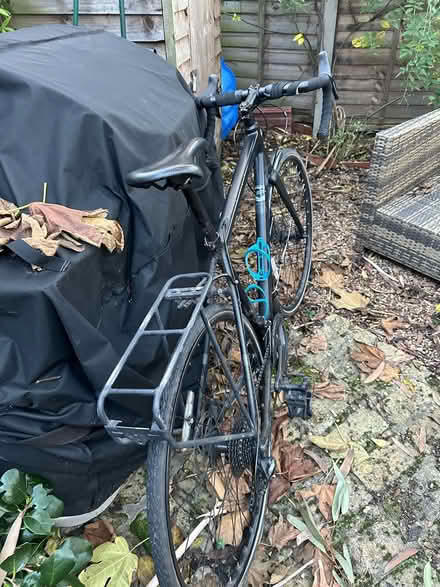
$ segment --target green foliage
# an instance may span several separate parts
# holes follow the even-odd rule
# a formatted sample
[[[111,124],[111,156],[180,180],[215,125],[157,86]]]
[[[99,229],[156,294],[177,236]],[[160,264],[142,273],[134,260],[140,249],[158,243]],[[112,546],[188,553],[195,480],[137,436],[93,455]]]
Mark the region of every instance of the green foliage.
[[[14,30],[13,28],[9,26],[12,17],[11,13],[9,9],[9,2],[2,1],[0,4],[0,33],[6,32],[10,32]]]
[[[6,573],[6,577],[16,584],[25,587],[77,587],[82,585],[76,577],[88,564],[92,558],[92,547],[88,541],[76,537],[62,540],[58,531],[54,526],[54,518],[62,515],[64,507],[62,501],[52,495],[49,485],[39,477],[25,474],[13,468],[2,475],[0,479],[0,550],[7,538],[12,539],[12,528],[18,517],[23,516],[22,528],[16,528],[17,545],[12,555],[8,557],[1,563],[0,568]]]
[[[387,30],[400,32],[400,58],[402,62],[401,71],[401,76],[406,79],[407,87],[409,91],[421,90],[430,92],[429,101],[432,105],[440,106],[440,0],[402,0],[397,6],[395,3],[391,4],[385,0],[364,0],[364,10],[378,15],[376,20],[380,20],[382,31],[375,33],[363,33],[352,40],[353,47],[364,48],[376,48],[384,46]],[[385,8],[390,4],[391,8]]]

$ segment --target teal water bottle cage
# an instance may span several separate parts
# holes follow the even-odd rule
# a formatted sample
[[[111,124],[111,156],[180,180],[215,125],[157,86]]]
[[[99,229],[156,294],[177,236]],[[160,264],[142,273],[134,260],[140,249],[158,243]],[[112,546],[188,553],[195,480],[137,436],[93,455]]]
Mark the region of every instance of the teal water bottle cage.
[[[247,251],[245,255],[245,262],[247,270],[251,276],[256,281],[264,281],[268,279],[271,269],[271,263],[270,248],[263,238],[259,237],[257,240],[256,244],[252,245]],[[257,271],[255,272],[251,267],[249,261],[250,255],[256,255],[257,259]]]
[[[248,296],[249,300],[251,304],[264,303],[265,305],[264,317],[267,319],[269,315],[269,303],[265,295],[263,288],[258,285],[254,284],[250,284],[245,290],[245,292]],[[256,291],[261,293],[262,297],[257,298],[253,298],[249,296],[249,291]]]

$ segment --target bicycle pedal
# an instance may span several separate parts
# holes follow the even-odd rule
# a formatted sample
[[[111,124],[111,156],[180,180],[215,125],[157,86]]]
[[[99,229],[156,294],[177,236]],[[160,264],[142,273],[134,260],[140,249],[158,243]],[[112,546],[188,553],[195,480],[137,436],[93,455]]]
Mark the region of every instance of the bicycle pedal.
[[[302,381],[301,383],[291,383],[290,381],[291,377],[283,379],[280,386],[280,391],[284,393],[284,397],[288,407],[288,412],[289,418],[300,418],[306,420],[312,416],[311,401],[312,403],[312,395],[310,379],[305,376],[300,376],[294,375],[295,378],[301,377]]]

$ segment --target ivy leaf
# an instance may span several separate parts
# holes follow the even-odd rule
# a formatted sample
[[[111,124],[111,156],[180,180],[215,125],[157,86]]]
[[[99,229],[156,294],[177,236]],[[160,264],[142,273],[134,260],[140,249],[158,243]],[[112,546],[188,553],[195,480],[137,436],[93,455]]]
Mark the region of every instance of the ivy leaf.
[[[75,556],[71,549],[68,545],[65,544],[47,559],[42,564],[40,568],[41,578],[42,584],[46,587],[53,587],[57,586],[59,582],[71,574],[76,564]]]
[[[32,559],[35,554],[38,550],[40,545],[33,543],[24,543],[16,548],[14,553],[3,561],[0,566],[2,570],[6,571],[7,575],[8,574],[14,575],[24,568]]]
[[[26,475],[16,469],[12,469],[5,472],[0,479],[1,484],[0,489],[0,493],[3,493],[3,501],[7,504],[12,504],[18,506],[24,505],[28,497],[26,483]]]
[[[23,521],[24,525],[28,530],[34,534],[38,535],[43,536],[49,535],[52,529],[53,525],[53,521],[45,510],[38,510],[38,509],[30,515],[26,515]]]
[[[28,492],[31,492],[35,486],[40,485],[42,485],[48,492],[49,494],[52,490],[52,488],[49,482],[44,478],[38,475],[34,474],[30,474],[26,473],[26,479]]]
[[[49,495],[48,489],[44,488],[42,484],[40,484],[33,487],[32,494],[32,502],[38,511],[38,509],[46,511],[48,515],[52,518],[58,517],[62,515],[64,511],[64,506],[63,502],[53,495]]]
[[[21,585],[21,587],[42,587],[42,583],[40,582],[41,578],[41,577],[40,573],[36,572],[27,575]]]
[[[106,543],[99,546],[93,552],[92,562],[97,564],[91,565],[81,572],[79,579],[86,587],[128,587],[131,585],[133,574],[136,570],[138,561],[138,557],[134,554],[130,552],[127,542],[123,537],[116,537],[114,543]]]
[[[92,559],[92,553],[93,553],[91,544],[87,540],[77,537],[71,537],[66,540],[63,544],[59,551],[63,551],[63,549],[69,550],[74,553],[75,559],[75,564],[71,572],[72,575],[78,575],[88,564]]]

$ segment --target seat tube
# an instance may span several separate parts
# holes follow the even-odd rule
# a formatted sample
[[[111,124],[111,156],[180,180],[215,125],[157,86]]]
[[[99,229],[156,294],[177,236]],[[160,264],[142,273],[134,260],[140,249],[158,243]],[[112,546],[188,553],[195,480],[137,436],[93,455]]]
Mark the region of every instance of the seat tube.
[[[264,149],[263,138],[260,135],[258,152],[256,156],[254,165],[255,171],[255,183],[256,187],[255,202],[256,230],[257,239],[259,238],[263,239],[265,243],[268,243],[267,210],[267,192]],[[260,282],[259,286],[263,288],[265,297],[269,304],[269,320],[272,316],[272,303],[270,287],[271,280],[270,277]],[[260,315],[264,316],[266,308],[263,302],[259,309]]]

